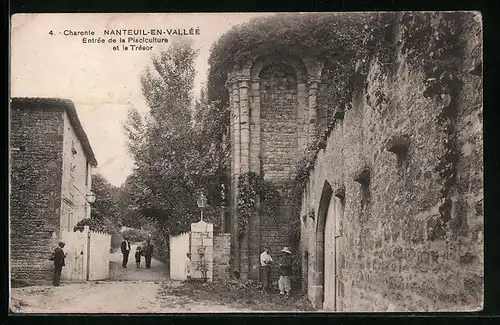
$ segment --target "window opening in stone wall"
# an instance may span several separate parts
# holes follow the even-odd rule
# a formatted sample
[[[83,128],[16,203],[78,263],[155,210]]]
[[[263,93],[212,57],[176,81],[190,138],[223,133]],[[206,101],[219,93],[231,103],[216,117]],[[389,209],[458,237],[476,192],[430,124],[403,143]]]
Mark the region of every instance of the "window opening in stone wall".
[[[71,145],[71,151],[73,155],[77,154],[77,151],[75,147],[74,140],[72,140]]]
[[[405,161],[408,161],[407,156],[410,143],[410,136],[407,134],[398,134],[394,135],[387,140],[385,147],[387,151],[392,153],[396,155],[397,159],[397,164],[398,168],[405,167]]]
[[[365,214],[365,209],[368,205],[369,204],[371,195],[370,190],[370,185],[371,171],[369,167],[363,167],[357,172],[355,177],[354,180],[361,185],[361,216],[362,218]]]
[[[70,231],[71,231],[73,222],[73,211],[70,210],[68,216],[68,223],[67,230]],[[71,207],[70,209],[72,209]]]

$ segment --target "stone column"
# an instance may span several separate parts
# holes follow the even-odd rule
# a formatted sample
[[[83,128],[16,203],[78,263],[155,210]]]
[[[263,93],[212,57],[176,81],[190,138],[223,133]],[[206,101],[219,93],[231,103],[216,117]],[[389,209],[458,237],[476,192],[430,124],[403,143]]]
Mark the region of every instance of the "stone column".
[[[309,117],[308,98],[308,94],[306,91],[306,84],[300,80],[298,80],[297,88],[298,110],[297,114],[298,120],[298,152],[301,153],[305,148],[307,144],[308,133]]]
[[[250,122],[249,101],[248,97],[249,79],[245,78],[240,78],[238,81],[239,93],[238,91],[239,97],[240,125],[240,173],[244,174],[250,171]]]
[[[237,206],[238,184],[238,177],[240,173],[240,128],[239,91],[237,83],[232,75],[230,76],[226,85],[229,93],[231,117],[231,151],[231,192],[230,196],[231,204],[230,208],[231,214],[231,262],[232,272],[239,272],[240,262],[239,243],[237,239],[237,231],[238,219]]]
[[[260,176],[260,105],[259,78],[253,78],[251,81],[250,97],[251,117],[251,131],[250,135],[251,139],[250,152],[250,170]],[[249,277],[257,281],[260,277],[260,235],[260,200],[258,196],[256,199],[257,212],[250,222],[249,225],[250,229],[249,246]]]
[[[244,175],[250,171],[250,121],[248,93],[249,79],[241,76],[238,80],[239,108],[240,116],[240,175]],[[240,244],[240,274],[242,279],[248,278],[250,265],[249,252],[250,254],[250,231],[251,226],[249,222],[245,230],[245,233]]]
[[[250,170],[256,174],[260,174],[260,135],[261,137],[260,130],[260,78],[255,78],[251,80],[250,100],[251,114],[251,129],[250,137],[251,135],[250,154]]]
[[[319,79],[310,77],[308,81],[308,107],[309,111],[308,126],[309,124],[308,133],[308,145],[312,142],[316,141],[316,131],[317,119],[316,102],[319,85]]]

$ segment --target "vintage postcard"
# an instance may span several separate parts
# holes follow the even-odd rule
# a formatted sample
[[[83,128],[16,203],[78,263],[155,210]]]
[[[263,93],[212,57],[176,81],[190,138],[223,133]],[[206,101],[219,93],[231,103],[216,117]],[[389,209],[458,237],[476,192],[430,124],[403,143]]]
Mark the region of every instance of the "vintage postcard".
[[[11,18],[10,59],[10,248],[10,313],[164,313],[341,312],[421,312],[482,310],[484,293],[483,122],[483,38],[480,12],[351,12],[347,13],[265,13],[15,14]]]

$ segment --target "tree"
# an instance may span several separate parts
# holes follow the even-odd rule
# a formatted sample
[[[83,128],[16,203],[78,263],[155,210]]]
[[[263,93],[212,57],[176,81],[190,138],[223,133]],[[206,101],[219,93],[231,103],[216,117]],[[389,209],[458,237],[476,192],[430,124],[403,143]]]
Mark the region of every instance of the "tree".
[[[118,189],[107,181],[102,175],[98,174],[92,176],[92,190],[96,196],[96,201],[92,204],[91,211],[91,217],[80,221],[76,226],[75,229],[80,229],[84,226],[87,225],[93,230],[111,233],[121,226],[120,214],[116,206],[115,196]]]
[[[147,221],[139,212],[133,202],[131,187],[132,186],[130,177],[128,177],[122,186],[118,189],[117,194],[116,200],[117,208],[119,212],[122,225],[127,227],[139,229],[147,227]]]
[[[124,128],[128,139],[128,148],[135,161],[135,167],[133,173],[129,178],[126,189],[133,201],[133,208],[136,213],[154,222],[156,226],[172,235],[189,229],[190,223],[197,221],[199,212],[196,202],[199,189],[208,192],[214,210],[222,204],[220,192],[221,183],[225,181],[221,174],[224,159],[219,138],[224,134],[213,121],[219,117],[213,114],[226,114],[216,103],[208,103],[204,95],[195,105],[193,98],[195,68],[194,61],[198,53],[187,43],[180,41],[173,43],[166,51],[157,56],[152,56],[152,66],[145,69],[141,77],[142,91],[150,110],[148,115],[144,118],[131,106]],[[209,219],[211,214],[207,210]]]

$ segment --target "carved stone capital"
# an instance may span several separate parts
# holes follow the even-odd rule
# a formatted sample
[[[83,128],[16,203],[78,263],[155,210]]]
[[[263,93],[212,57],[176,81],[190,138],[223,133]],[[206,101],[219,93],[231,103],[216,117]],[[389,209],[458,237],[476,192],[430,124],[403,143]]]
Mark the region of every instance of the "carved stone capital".
[[[307,81],[309,86],[312,87],[310,86],[315,86],[317,87],[320,82],[320,79],[315,76],[313,76],[309,75]]]
[[[251,80],[251,78],[247,76],[240,76],[235,80],[239,83],[249,83]]]
[[[225,85],[224,85],[226,89],[231,90],[232,90],[232,87],[236,80],[236,78],[231,74],[229,74],[227,79],[226,80]]]

